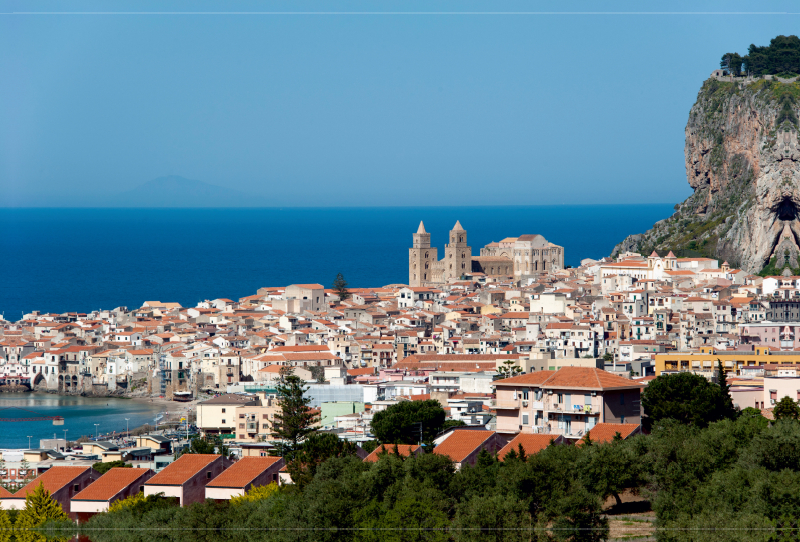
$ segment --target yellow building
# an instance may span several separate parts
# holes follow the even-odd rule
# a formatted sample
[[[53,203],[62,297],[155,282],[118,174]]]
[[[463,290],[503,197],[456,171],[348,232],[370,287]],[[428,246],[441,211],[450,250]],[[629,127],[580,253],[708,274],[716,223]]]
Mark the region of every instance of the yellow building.
[[[764,346],[757,346],[750,350],[718,350],[709,346],[701,347],[696,351],[659,354],[655,354],[655,364],[656,376],[666,372],[691,372],[711,378],[715,373],[718,359],[721,360],[727,374],[742,375],[743,368],[746,373],[748,367],[758,367],[770,364],[781,365],[795,365],[800,364],[800,351],[774,351]]]

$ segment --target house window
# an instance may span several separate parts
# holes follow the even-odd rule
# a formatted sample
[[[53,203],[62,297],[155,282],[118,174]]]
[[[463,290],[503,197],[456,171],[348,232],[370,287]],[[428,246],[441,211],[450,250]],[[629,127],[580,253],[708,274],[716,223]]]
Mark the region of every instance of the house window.
[[[529,398],[529,390],[527,389],[523,389],[523,400],[528,400]]]
[[[221,421],[222,424],[225,424],[226,422],[225,418],[224,420],[223,418]]]
[[[563,394],[559,393],[557,395],[557,403],[562,403],[563,401]]]
[[[80,486],[79,484],[75,484],[73,488],[74,491],[77,492],[80,490]]]
[[[222,413],[226,413],[226,409],[224,408],[222,408],[221,411]]]
[[[621,393],[620,396],[620,405],[624,405],[625,404],[624,397],[624,393]]]
[[[528,425],[529,423],[529,414],[525,413],[522,416],[522,425]]]
[[[207,479],[211,479],[212,473],[211,471],[207,471],[207,474],[206,472]]]

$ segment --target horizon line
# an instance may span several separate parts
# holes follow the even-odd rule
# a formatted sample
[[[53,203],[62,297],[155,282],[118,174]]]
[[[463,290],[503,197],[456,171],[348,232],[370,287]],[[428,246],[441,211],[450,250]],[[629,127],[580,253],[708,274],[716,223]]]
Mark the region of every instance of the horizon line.
[[[710,16],[737,16],[748,15],[777,16],[798,15],[798,12],[780,11],[773,12],[761,11],[710,11],[618,11],[614,12],[592,11],[442,11],[232,11],[228,12],[220,11],[14,11],[12,12],[0,12],[0,15],[93,15],[97,16],[112,15],[221,15],[302,16],[319,16],[323,15],[336,16],[385,16],[389,15],[412,16],[437,16],[450,15],[473,16],[511,16],[515,15],[526,16],[685,16],[689,15]]]
[[[133,206],[0,206],[0,211],[11,210],[156,210],[223,210],[227,209],[270,210],[303,209],[404,209],[431,208],[471,208],[542,207],[590,207],[613,206],[664,205],[677,205],[671,202],[639,202],[635,203],[560,203],[538,204],[488,204],[484,205],[476,204],[452,205],[353,205],[331,206],[222,206],[218,207],[210,206],[153,206],[149,207]]]

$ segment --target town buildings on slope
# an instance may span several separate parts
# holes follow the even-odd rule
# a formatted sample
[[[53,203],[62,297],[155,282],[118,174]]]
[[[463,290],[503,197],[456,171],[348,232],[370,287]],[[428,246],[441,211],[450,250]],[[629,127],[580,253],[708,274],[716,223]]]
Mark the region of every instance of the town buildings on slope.
[[[518,434],[544,434],[572,442],[604,424],[632,425],[635,430],[641,419],[639,395],[650,379],[662,373],[688,371],[716,379],[716,359],[720,359],[729,375],[735,405],[767,410],[784,393],[796,398],[800,392],[800,276],[758,277],[707,258],[679,258],[672,254],[622,254],[615,259],[585,260],[576,268],[564,268],[564,249],[537,235],[523,235],[487,245],[478,257],[472,256],[465,230],[456,223],[441,261],[422,223],[413,238],[409,271],[410,283],[351,289],[345,298],[317,283],[264,288],[242,299],[212,299],[188,308],[152,300],[133,310],[125,307],[89,313],[44,314],[34,311],[17,322],[2,322],[0,341],[0,380],[4,389],[32,388],[67,394],[101,394],[118,391],[181,400],[215,397],[198,405],[197,422],[204,433],[224,435],[262,451],[271,438],[271,423],[278,408],[274,384],[288,366],[308,383],[311,406],[320,409],[321,427],[353,440],[369,440],[371,415],[400,401],[433,397],[447,409],[448,417],[501,435],[485,441],[499,447]]]

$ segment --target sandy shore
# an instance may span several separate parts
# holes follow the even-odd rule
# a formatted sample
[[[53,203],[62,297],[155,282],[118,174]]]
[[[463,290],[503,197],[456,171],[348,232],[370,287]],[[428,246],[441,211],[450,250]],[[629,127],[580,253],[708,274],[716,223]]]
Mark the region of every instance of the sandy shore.
[[[158,397],[135,397],[129,399],[133,401],[158,405],[165,412],[176,413],[180,413],[191,410],[196,410],[197,400],[194,400],[190,402],[177,402]]]

